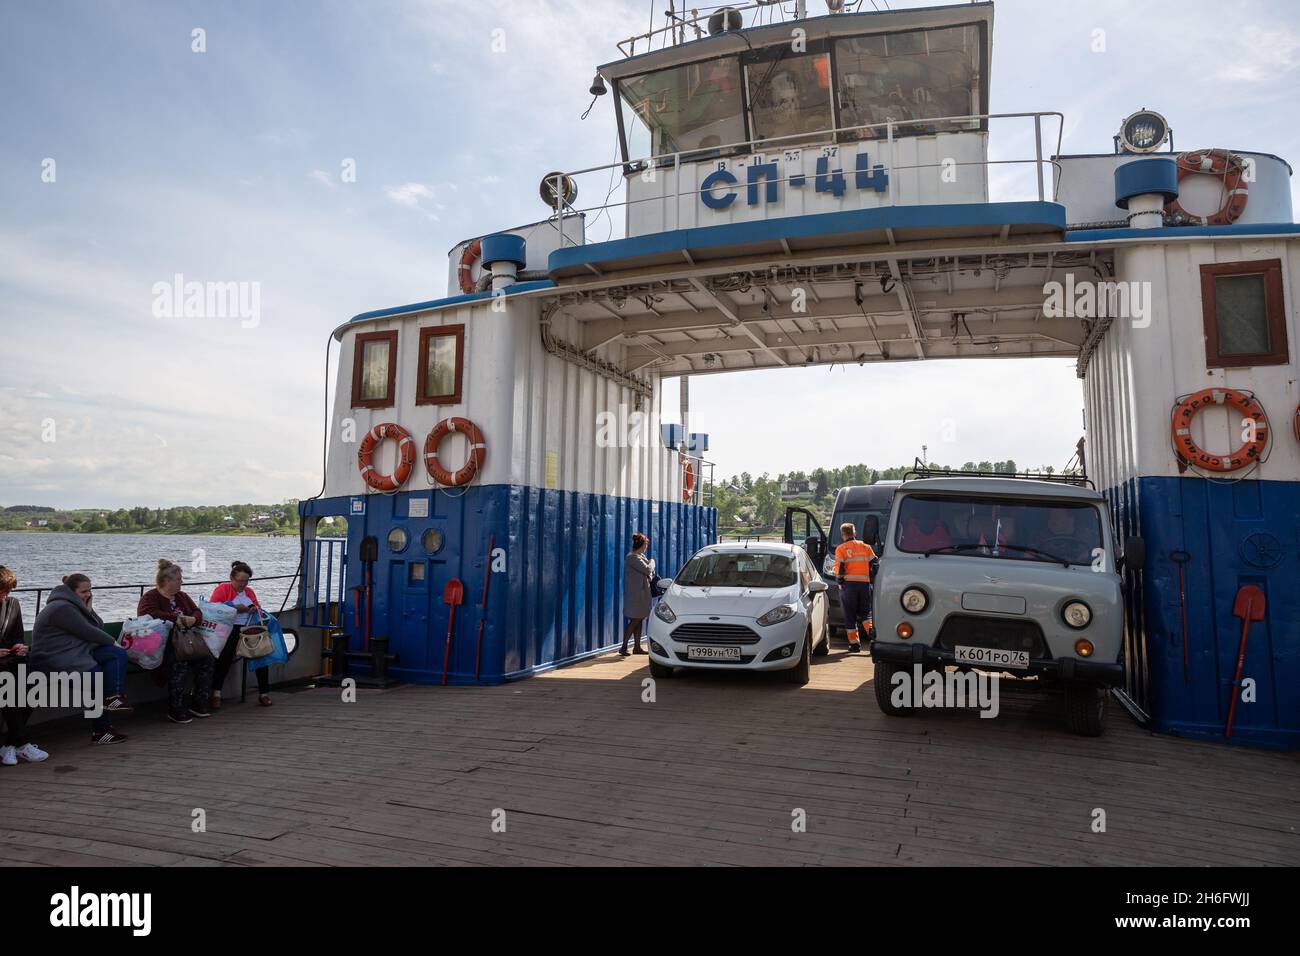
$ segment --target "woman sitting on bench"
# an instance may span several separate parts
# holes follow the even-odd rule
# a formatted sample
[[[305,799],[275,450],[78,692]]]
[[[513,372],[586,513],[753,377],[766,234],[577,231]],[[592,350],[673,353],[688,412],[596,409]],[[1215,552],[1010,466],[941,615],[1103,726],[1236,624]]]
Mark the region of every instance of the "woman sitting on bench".
[[[210,597],[211,603],[232,604],[241,611],[235,618],[234,629],[217,662],[211,698],[211,709],[220,709],[222,701],[222,688],[233,663],[241,628],[258,623],[253,618],[253,612],[261,610],[257,596],[249,585],[252,575],[251,567],[243,561],[233,562],[229,581],[218,585]],[[259,694],[258,702],[262,706],[271,706],[268,668],[262,666],[255,671]]]

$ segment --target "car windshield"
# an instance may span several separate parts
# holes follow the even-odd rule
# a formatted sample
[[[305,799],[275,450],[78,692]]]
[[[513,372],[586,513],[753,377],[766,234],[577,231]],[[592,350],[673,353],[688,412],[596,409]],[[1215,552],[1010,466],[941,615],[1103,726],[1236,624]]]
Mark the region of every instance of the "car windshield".
[[[901,499],[894,541],[901,552],[962,555],[1073,564],[1091,564],[1103,547],[1100,512],[1093,504],[1084,502],[1009,500],[988,497],[914,494]]]
[[[792,586],[797,582],[793,556],[771,553],[715,552],[698,554],[690,560],[675,580],[678,585],[689,587],[737,587],[774,589]]]

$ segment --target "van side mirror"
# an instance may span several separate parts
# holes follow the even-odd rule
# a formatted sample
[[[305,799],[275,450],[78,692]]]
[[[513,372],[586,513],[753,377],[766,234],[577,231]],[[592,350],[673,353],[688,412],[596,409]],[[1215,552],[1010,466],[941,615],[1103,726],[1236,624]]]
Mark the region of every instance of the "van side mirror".
[[[864,517],[863,530],[863,541],[873,546],[879,542],[880,538],[879,517],[874,514],[869,514]]]
[[[1146,562],[1145,540],[1139,536],[1131,536],[1125,539],[1124,553],[1121,558],[1120,570],[1130,569],[1137,570],[1143,568]]]

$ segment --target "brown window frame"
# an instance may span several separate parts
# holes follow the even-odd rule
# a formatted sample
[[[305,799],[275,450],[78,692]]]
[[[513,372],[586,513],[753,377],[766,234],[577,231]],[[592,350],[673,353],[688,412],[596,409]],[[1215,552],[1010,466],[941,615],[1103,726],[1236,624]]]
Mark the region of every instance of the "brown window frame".
[[[396,400],[396,378],[398,362],[398,331],[392,331],[361,333],[357,335],[354,344],[354,364],[352,382],[352,408],[382,409],[394,407]],[[385,340],[389,346],[389,360],[386,396],[381,399],[361,399],[363,356],[366,343]]]
[[[465,325],[460,324],[424,327],[420,329],[416,401],[416,405],[456,405],[462,403],[463,391]],[[456,340],[456,348],[455,391],[448,395],[426,396],[428,372],[428,358],[429,344],[432,338],[454,336]]]
[[[1238,262],[1201,264],[1200,269],[1202,302],[1207,368],[1221,368],[1287,364],[1289,360],[1285,299],[1281,259],[1275,258]],[[1268,352],[1258,353],[1224,354],[1219,351],[1216,299],[1216,279],[1221,276],[1262,275],[1265,283],[1264,295],[1265,315],[1271,348]]]

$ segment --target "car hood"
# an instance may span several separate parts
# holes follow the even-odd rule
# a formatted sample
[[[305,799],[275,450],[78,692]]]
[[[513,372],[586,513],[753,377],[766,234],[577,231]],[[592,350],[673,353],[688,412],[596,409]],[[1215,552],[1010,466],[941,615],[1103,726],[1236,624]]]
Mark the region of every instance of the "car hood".
[[[688,587],[673,585],[664,596],[676,615],[712,615],[732,617],[756,618],[776,606],[794,601],[794,588]]]

